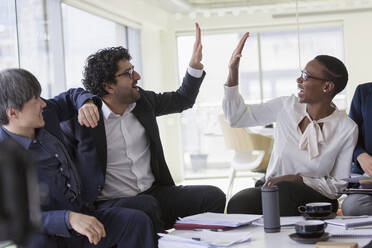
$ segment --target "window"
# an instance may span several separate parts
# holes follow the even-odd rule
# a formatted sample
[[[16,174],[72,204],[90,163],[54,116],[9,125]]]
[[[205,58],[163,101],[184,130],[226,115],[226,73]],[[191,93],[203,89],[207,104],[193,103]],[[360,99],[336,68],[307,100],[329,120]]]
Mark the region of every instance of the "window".
[[[118,46],[122,46],[126,47],[126,27],[113,22],[78,9],[62,3],[63,25],[65,52],[65,62],[66,74],[67,88],[78,87],[82,87],[81,80],[86,58],[100,49],[108,47]]]
[[[0,51],[0,70],[7,68],[13,68],[18,67],[17,42],[17,32],[15,23],[16,17],[15,6],[15,2],[12,0],[5,0],[0,2]]]
[[[183,112],[182,117],[182,138],[184,153],[185,174],[186,178],[196,176],[194,173],[206,168],[213,172],[211,176],[222,175],[220,168],[227,167],[232,155],[230,151],[226,151],[223,138],[219,126],[217,116],[222,113],[221,103],[223,98],[223,85],[226,81],[228,70],[228,63],[232,52],[243,34],[239,33],[228,33],[224,34],[203,35],[203,61],[207,75],[203,83],[194,108]],[[297,93],[297,86],[296,81],[300,72],[298,57],[297,30],[288,30],[286,31],[274,31],[251,33],[243,50],[243,58],[240,65],[240,92],[247,103],[260,103],[273,98]],[[306,63],[319,54],[327,54],[335,56],[343,60],[343,32],[341,26],[306,29],[301,29],[301,63]],[[178,46],[179,74],[181,80],[190,57],[194,40],[194,36],[179,36],[177,42]],[[341,110],[346,108],[346,95],[344,91],[336,97],[335,102]],[[209,163],[199,161],[195,163],[193,154],[203,154]],[[332,44],[328,41],[332,39]],[[302,68],[306,65],[302,64]],[[204,170],[203,175],[206,175]]]
[[[35,0],[31,1],[23,0],[17,0],[17,7],[18,30],[19,48],[19,54],[20,68],[28,70],[36,76],[40,83],[42,88],[42,95],[45,97],[51,97],[51,91],[53,74],[54,72],[51,66],[49,47],[50,39],[47,28],[48,19],[44,14],[47,8],[45,0]],[[34,11],[30,11],[31,8]]]
[[[0,69],[21,67],[32,72],[38,79],[43,89],[42,96],[49,97],[49,90],[54,69],[50,67],[50,60],[48,47],[50,38],[47,33],[47,25],[48,21],[45,16],[46,2],[41,0],[23,0],[9,1],[1,1],[0,6],[1,15],[0,18],[0,52],[1,56],[0,65]]]
[[[50,98],[71,87],[81,87],[82,72],[86,58],[91,54],[102,48],[113,46],[120,46],[129,47],[129,51],[133,57],[133,63],[140,74],[141,70],[140,30],[127,27],[64,4],[60,4],[60,0],[2,0],[0,4],[0,69],[21,67],[28,70],[36,76],[41,84],[43,97]],[[63,24],[61,14],[61,5],[63,14]]]

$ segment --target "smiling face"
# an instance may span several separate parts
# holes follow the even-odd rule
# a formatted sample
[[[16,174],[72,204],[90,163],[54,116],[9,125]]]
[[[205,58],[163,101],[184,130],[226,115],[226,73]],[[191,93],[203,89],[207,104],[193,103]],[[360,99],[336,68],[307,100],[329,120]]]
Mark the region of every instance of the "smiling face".
[[[118,63],[118,70],[115,75],[116,80],[116,84],[112,84],[106,85],[106,91],[110,94],[112,94],[112,98],[117,102],[124,104],[130,104],[136,102],[140,98],[139,89],[137,86],[137,82],[141,79],[140,75],[135,71],[133,65],[127,60],[120,60]]]
[[[300,103],[316,103],[322,101],[327,93],[327,88],[325,76],[323,75],[323,71],[327,69],[315,59],[309,62],[305,67],[302,75],[307,74],[307,78],[300,76],[297,80],[297,85],[299,90],[298,94],[298,98]]]
[[[44,126],[45,124],[42,114],[43,110],[46,106],[46,103],[39,97],[33,97],[28,101],[24,104],[21,110],[16,110],[16,114],[15,119],[16,125],[22,128],[27,129],[31,129],[40,128]]]

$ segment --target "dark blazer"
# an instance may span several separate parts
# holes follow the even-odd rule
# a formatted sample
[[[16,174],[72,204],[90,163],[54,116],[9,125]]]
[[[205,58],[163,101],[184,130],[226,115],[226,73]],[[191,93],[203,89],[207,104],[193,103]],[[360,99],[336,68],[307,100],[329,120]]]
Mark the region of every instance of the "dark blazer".
[[[42,232],[52,235],[56,235],[64,237],[70,237],[70,234],[66,226],[65,219],[66,210],[73,210],[78,212],[81,209],[82,203],[79,197],[75,202],[70,202],[63,193],[65,190],[65,185],[61,175],[58,172],[57,168],[50,168],[51,165],[38,163],[38,171],[39,179],[52,176],[57,181],[52,185],[47,185],[54,194],[48,196],[48,201],[42,201],[41,209],[42,211]],[[59,123],[72,118],[77,114],[76,110],[80,108],[86,100],[94,96],[81,89],[72,89],[64,93],[63,93],[53,99],[46,100],[47,105],[43,112],[43,117],[45,121],[45,125],[44,128],[51,134],[60,140],[63,138],[61,129]],[[10,138],[10,135],[0,128],[0,141]],[[37,154],[32,154],[36,161],[38,161]],[[54,187],[62,186],[61,188],[57,189]],[[49,173],[55,173],[52,175]]]
[[[151,167],[155,180],[155,184],[168,185],[175,185],[165,160],[163,149],[160,138],[156,117],[159,116],[174,113],[179,113],[186,109],[191,108],[194,104],[201,84],[205,75],[204,71],[202,78],[195,78],[186,73],[181,86],[176,92],[157,93],[140,89],[140,99],[136,102],[136,106],[132,112],[138,119],[145,129],[150,142],[151,160]],[[75,151],[76,164],[83,181],[83,195],[89,197],[88,201],[95,200],[104,186],[105,177],[107,162],[107,147],[105,130],[102,112],[100,110],[100,119],[96,128],[88,128],[80,126],[76,117],[69,121],[61,124],[63,130],[67,141]],[[102,103],[98,103],[99,110]]]
[[[352,172],[362,174],[364,173],[357,159],[359,155],[365,152],[372,156],[372,117],[371,113],[372,109],[372,83],[366,83],[364,84],[360,84],[356,89],[352,101],[349,113],[349,117],[355,121],[359,128],[359,134],[358,141],[353,154],[353,163]]]

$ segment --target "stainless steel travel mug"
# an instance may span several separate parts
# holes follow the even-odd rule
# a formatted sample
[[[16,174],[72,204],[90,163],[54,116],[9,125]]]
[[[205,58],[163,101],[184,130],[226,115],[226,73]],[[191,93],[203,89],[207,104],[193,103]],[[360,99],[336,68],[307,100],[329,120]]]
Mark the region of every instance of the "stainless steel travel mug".
[[[280,219],[279,198],[279,190],[277,186],[272,186],[270,187],[262,187],[261,189],[262,201],[262,205],[264,221],[264,229],[266,233],[280,232]]]

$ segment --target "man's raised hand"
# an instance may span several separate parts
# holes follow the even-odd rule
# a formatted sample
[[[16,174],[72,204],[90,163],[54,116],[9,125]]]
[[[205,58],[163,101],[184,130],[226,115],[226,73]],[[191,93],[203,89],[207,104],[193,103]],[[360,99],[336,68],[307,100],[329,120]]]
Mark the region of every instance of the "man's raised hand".
[[[203,69],[203,64],[201,63],[202,57],[202,50],[201,35],[201,31],[198,23],[195,23],[196,32],[196,36],[194,44],[192,56],[189,65],[190,67],[195,69],[199,69],[199,70]]]

